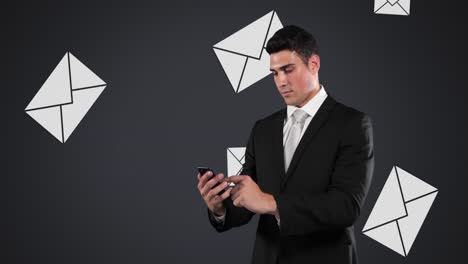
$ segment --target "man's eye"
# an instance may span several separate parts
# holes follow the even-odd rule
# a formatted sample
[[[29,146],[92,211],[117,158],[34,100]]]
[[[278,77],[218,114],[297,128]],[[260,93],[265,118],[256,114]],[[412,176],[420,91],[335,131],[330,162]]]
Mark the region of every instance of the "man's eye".
[[[274,76],[277,76],[279,74],[276,72],[272,72],[273,77]]]
[[[284,70],[286,72],[284,73],[289,73],[293,71],[295,69],[293,67],[289,67]]]

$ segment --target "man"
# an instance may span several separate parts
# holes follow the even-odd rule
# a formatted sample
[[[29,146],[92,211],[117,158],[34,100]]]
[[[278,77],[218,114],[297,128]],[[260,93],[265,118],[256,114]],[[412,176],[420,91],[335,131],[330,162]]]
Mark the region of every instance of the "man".
[[[335,101],[319,82],[320,61],[317,43],[313,36],[297,26],[288,26],[276,32],[268,42],[266,49],[270,56],[270,65],[275,83],[287,107],[255,123],[246,148],[245,163],[240,176],[234,176],[223,179],[222,173],[211,178],[211,172],[199,176],[198,188],[208,208],[208,215],[211,223],[219,233],[248,223],[254,214],[260,215],[252,259],[252,263],[357,263],[356,249],[353,225],[359,215],[372,178],[374,164],[372,127],[369,117],[363,113]],[[218,194],[229,182],[233,182],[236,186]]]

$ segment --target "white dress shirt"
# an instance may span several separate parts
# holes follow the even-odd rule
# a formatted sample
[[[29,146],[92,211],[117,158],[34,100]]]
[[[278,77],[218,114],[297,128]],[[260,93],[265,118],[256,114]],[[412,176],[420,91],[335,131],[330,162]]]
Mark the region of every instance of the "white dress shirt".
[[[307,113],[308,115],[304,122],[304,126],[301,132],[300,138],[301,140],[310,123],[313,118],[327,97],[328,96],[322,84],[318,93],[304,105],[301,109]],[[283,147],[285,145],[288,133],[292,126],[292,120],[291,116],[298,107],[287,105],[287,115],[284,121],[283,132]],[[213,214],[215,219],[220,222],[224,222],[225,218],[225,213],[221,216],[217,216]],[[279,227],[280,225],[280,218],[275,216]]]
[[[322,104],[328,96],[323,86],[322,86],[318,93],[301,108],[304,112],[305,111],[308,115],[304,122],[304,126],[301,132],[300,138],[301,140],[311,121],[319,109]],[[293,122],[291,117],[294,112],[299,107],[287,105],[287,115],[284,121],[283,134],[283,148],[285,144],[288,134]]]

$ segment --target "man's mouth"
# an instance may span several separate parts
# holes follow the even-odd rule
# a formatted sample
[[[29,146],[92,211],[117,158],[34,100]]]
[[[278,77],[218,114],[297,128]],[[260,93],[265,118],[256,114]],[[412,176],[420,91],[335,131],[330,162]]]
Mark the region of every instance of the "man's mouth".
[[[283,95],[281,96],[287,96],[291,94],[293,92],[291,91],[284,91],[280,93]]]

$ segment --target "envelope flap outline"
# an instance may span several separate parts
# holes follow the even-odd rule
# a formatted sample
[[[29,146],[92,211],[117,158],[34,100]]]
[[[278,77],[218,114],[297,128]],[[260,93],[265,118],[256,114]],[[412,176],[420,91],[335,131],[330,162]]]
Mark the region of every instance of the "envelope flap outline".
[[[391,172],[378,198],[364,227],[363,232],[365,232],[368,230],[395,220],[407,216],[407,210],[405,206],[403,198],[399,180],[396,171],[396,167],[394,167]]]
[[[74,90],[86,88],[100,86],[107,84],[86,66],[74,56],[70,52],[70,64],[71,80],[71,84],[72,90]]]
[[[389,3],[388,3],[386,4],[380,8],[378,12],[380,13],[387,14],[403,14],[407,15],[409,13],[401,7],[398,3],[394,5],[392,5]]]
[[[265,41],[264,46],[266,48],[267,43],[270,38],[280,29],[283,28],[282,22],[280,20],[276,12],[274,12],[272,20],[270,24],[270,29],[268,30],[268,34]]]
[[[236,92],[239,92],[238,88],[240,85],[240,81],[244,72],[244,68],[246,67],[247,57],[238,55],[230,52],[226,52],[218,49],[214,49],[215,54],[217,55],[218,59],[222,66],[232,86]]]
[[[72,99],[70,83],[69,62],[69,57],[67,52],[52,72],[28,105],[25,110],[27,111],[42,108],[54,106],[62,104],[71,103]]]
[[[393,221],[377,228],[365,232],[365,234],[375,240],[391,249],[404,256],[406,255],[405,252],[399,230],[399,226],[397,221]]]
[[[245,153],[245,148],[243,147],[237,147],[235,148],[230,148],[228,149],[236,160],[240,162],[244,159]]]
[[[264,78],[262,77],[267,76],[271,73],[269,68],[270,64],[270,58],[265,49],[263,54],[262,54],[260,59],[256,59],[248,58],[243,73],[237,92],[240,92],[252,85],[259,80],[259,77]],[[274,15],[267,38],[268,41],[275,32],[283,27],[275,11]],[[265,47],[267,42],[265,41]]]
[[[30,111],[25,112],[30,116],[58,140],[63,143],[62,131],[61,112],[60,105],[55,107],[49,107],[41,109]]]
[[[236,148],[228,148],[227,150],[227,154],[228,176],[237,175],[241,173],[245,159],[245,147],[238,147]]]
[[[374,12],[378,14],[382,14],[401,15],[409,15],[410,11],[410,0],[396,0],[398,1],[391,0],[393,1],[387,0],[375,0],[374,7]]]
[[[419,198],[407,203],[408,216],[399,220],[398,221],[399,226],[401,234],[402,240],[406,254],[409,252],[420,230],[429,211],[438,193],[439,192],[435,191],[428,195],[423,197]]]
[[[82,89],[74,91],[74,103],[62,106],[62,111],[63,119],[62,123],[63,129],[63,142],[66,142],[70,136],[93,105],[103,91],[107,86],[99,86],[94,88]]]
[[[410,12],[410,6],[411,0],[399,0],[398,3],[402,9],[406,11],[407,14],[411,13]]]
[[[260,59],[267,37],[269,33],[270,26],[275,12],[271,10],[271,12],[258,19],[225,39],[214,45],[214,47],[219,49],[258,59]]]
[[[260,79],[258,78],[262,78],[271,74],[270,69],[270,57],[265,54],[259,60],[255,59],[248,58],[241,78],[237,92],[241,92],[252,85]]]
[[[282,24],[274,10],[220,42],[214,45],[213,49],[225,72],[235,92],[239,93],[270,74],[269,67],[269,56],[264,48],[268,40],[278,29],[282,28]]]
[[[374,12],[376,12],[385,5],[386,5],[388,0],[374,0]]]
[[[412,175],[406,171],[400,168],[395,166],[398,177],[401,183],[401,187],[403,195],[404,201],[407,202],[432,192],[437,191],[437,189],[416,177]]]

